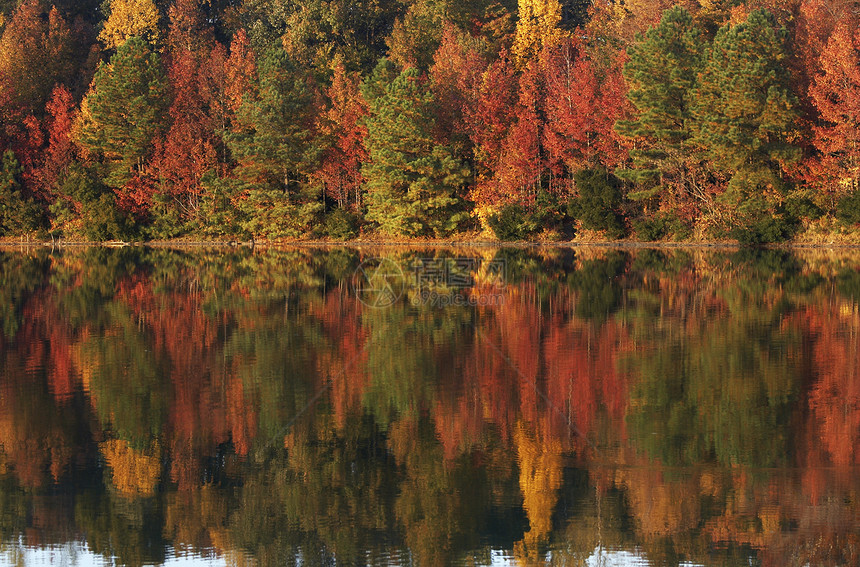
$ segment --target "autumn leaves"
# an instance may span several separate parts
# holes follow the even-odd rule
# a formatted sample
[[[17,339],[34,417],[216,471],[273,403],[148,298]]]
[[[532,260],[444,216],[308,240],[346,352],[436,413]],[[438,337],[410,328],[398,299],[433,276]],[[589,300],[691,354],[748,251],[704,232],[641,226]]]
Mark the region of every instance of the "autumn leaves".
[[[345,238],[378,233],[384,238],[470,236],[567,239],[585,228],[598,238],[783,240],[814,231],[842,232],[860,217],[855,198],[860,131],[853,93],[860,84],[860,57],[850,9],[801,0],[795,20],[781,2],[759,2],[730,7],[718,2],[688,2],[684,8],[653,0],[626,3],[623,11],[559,0],[454,3],[441,0],[354,2],[335,0],[225,2],[114,0],[104,15],[88,4],[29,0],[8,13],[0,44],[0,147],[5,153],[2,193],[9,206],[0,215],[2,234],[85,239],[126,238]]]

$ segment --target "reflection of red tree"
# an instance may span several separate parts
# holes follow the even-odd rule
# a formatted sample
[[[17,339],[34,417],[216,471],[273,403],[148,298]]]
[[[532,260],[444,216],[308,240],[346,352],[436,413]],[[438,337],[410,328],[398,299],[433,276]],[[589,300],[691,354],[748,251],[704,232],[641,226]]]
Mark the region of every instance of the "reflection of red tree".
[[[0,373],[3,377],[0,387],[0,444],[6,457],[6,464],[14,470],[20,483],[26,487],[37,488],[59,480],[68,471],[73,457],[77,452],[71,438],[72,432],[67,431],[62,420],[64,412],[61,408],[48,408],[57,397],[64,399],[74,388],[68,335],[63,330],[53,297],[46,292],[38,292],[28,301],[22,312],[22,325],[4,352],[0,351]]]
[[[810,431],[813,436],[810,447],[823,453],[813,459],[820,462],[827,461],[841,467],[860,464],[860,373],[860,336],[856,331],[860,323],[860,316],[844,304],[845,313],[835,312],[819,314],[810,314],[809,323],[812,331],[817,337],[813,351],[814,366],[817,372],[817,379],[811,386],[808,399],[811,420]]]
[[[327,340],[327,348],[321,349],[317,357],[317,362],[321,388],[325,386],[325,381],[330,380],[330,397],[337,426],[343,429],[350,414],[361,414],[362,410],[361,402],[364,391],[370,382],[366,368],[366,357],[365,346],[368,339],[368,329],[362,326],[359,317],[359,309],[355,296],[344,289],[335,289],[327,296],[325,301],[314,314],[322,324],[323,333]]]
[[[551,414],[554,434],[564,436],[576,435],[575,444],[581,446],[584,436],[591,432],[600,407],[605,407],[614,425],[621,428],[615,434],[622,439],[627,398],[627,385],[625,376],[617,371],[615,361],[622,346],[623,330],[615,323],[610,321],[598,327],[567,322],[561,317],[556,317],[552,322],[544,340],[547,387],[547,395],[556,408]]]
[[[154,295],[152,280],[141,274],[124,279],[118,286],[117,298],[129,307],[136,318],[144,324],[156,356],[165,361],[164,367],[169,368],[171,390],[168,424],[164,442],[171,452],[171,477],[182,489],[189,489],[199,484],[205,456],[211,454],[215,447],[232,439],[238,454],[246,454],[256,428],[256,414],[244,401],[243,384],[230,367],[224,368],[219,333],[226,321],[224,313],[214,319],[202,310],[203,294],[185,289],[167,291]]]
[[[612,320],[598,325],[578,321],[569,317],[572,298],[559,294],[554,300],[550,310],[538,300],[535,286],[527,284],[506,290],[506,301],[503,307],[485,312],[480,321],[480,327],[466,353],[452,358],[460,361],[439,386],[433,418],[447,458],[451,459],[477,447],[488,424],[493,422],[504,443],[510,442],[515,423],[521,418],[548,441],[560,441],[567,450],[583,447],[601,412],[623,428],[613,434],[624,437],[623,422],[627,401],[627,376],[616,369],[616,359],[627,344],[625,330]],[[450,353],[440,354],[440,360],[451,360]]]

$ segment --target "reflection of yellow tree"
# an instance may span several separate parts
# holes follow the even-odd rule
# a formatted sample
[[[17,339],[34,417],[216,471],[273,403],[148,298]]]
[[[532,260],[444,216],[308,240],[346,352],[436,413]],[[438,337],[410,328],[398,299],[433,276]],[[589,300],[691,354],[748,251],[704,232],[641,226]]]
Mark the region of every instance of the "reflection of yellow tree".
[[[531,527],[522,540],[515,545],[515,553],[524,564],[526,559],[536,559],[538,545],[547,538],[552,528],[552,516],[558,497],[558,491],[562,482],[561,442],[554,439],[546,439],[529,431],[521,421],[517,426],[514,437],[520,468],[520,486],[523,497],[523,504]]]
[[[229,553],[234,547],[229,538],[227,527],[229,512],[227,494],[211,485],[204,485],[187,491],[168,494],[165,500],[163,533],[171,540],[202,549],[215,547],[220,553]]]
[[[100,449],[112,472],[112,479],[114,487],[124,494],[130,496],[148,496],[153,495],[160,476],[160,447],[156,444],[146,453],[132,449],[125,440],[113,439],[100,444]]]
[[[701,515],[699,495],[702,488],[696,478],[689,478],[672,482],[666,482],[661,471],[640,467],[636,467],[620,472],[617,477],[620,482],[627,487],[627,495],[632,515],[636,520],[640,532],[648,539],[681,534],[691,531],[698,525]]]

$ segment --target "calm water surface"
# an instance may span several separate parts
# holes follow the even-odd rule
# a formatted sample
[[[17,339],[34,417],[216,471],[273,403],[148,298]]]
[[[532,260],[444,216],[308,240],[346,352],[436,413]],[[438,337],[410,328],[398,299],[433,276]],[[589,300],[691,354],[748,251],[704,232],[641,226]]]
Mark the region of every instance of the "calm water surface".
[[[0,252],[0,564],[372,565],[853,565],[860,562],[860,256],[847,252],[597,250],[593,249],[331,249],[185,251],[97,248],[56,251],[35,249]]]

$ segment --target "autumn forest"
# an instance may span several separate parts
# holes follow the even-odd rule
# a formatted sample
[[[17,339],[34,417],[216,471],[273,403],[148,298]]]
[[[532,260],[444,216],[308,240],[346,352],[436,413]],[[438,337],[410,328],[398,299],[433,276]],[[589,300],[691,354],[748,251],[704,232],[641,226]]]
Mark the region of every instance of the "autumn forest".
[[[55,0],[0,0],[0,237],[77,240],[240,239],[464,238],[535,239],[735,240],[743,243],[856,241],[860,210],[860,40],[858,3],[848,0],[629,0],[622,2],[575,0]]]

